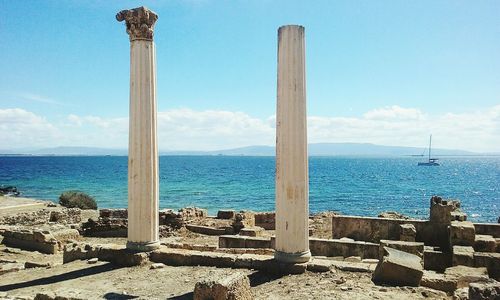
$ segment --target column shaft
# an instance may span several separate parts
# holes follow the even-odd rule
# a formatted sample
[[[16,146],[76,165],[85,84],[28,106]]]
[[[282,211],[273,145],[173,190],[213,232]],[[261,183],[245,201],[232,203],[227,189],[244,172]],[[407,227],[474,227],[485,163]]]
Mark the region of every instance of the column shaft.
[[[130,110],[129,133],[128,212],[128,239],[127,248],[146,251],[159,247],[158,221],[159,199],[157,135],[156,100],[156,62],[154,41],[148,40],[132,40],[130,47],[131,62],[130,67]]]
[[[305,48],[304,27],[291,25],[281,27],[278,32],[278,64],[276,142],[276,251],[275,258],[283,262],[298,263],[308,261],[310,257],[308,234],[308,220],[309,214],[308,199],[309,195],[307,140],[306,100],[305,67]]]

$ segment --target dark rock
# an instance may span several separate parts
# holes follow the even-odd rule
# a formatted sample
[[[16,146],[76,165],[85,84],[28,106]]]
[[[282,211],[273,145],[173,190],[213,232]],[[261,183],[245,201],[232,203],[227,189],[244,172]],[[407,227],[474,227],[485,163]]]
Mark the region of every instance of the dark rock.
[[[397,212],[391,211],[387,211],[389,212],[383,212],[378,215],[379,218],[398,219],[409,219],[411,218],[407,216]]]
[[[0,195],[5,196],[19,196],[20,194],[20,193],[15,186],[5,186],[7,187],[1,186],[0,189]]]

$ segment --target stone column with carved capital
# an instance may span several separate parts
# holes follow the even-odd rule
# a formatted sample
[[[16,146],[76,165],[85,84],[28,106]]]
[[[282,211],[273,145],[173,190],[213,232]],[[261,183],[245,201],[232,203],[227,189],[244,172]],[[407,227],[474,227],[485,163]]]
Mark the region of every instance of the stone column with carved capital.
[[[305,45],[304,26],[289,25],[278,28],[278,57],[276,135],[276,245],[275,260],[286,263],[303,263],[310,259],[308,227],[309,207],[308,155],[307,146],[306,94],[305,65]]]
[[[127,248],[134,251],[150,251],[159,247],[159,190],[158,167],[157,132],[156,73],[156,56],[153,38],[154,25],[158,17],[155,13],[144,7],[120,11],[116,16],[117,21],[125,21],[130,40],[130,99],[129,132],[128,181],[128,237]]]

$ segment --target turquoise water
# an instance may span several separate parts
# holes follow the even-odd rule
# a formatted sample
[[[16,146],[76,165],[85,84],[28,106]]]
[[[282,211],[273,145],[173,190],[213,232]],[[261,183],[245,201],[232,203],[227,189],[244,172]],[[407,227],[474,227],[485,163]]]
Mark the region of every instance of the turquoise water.
[[[310,157],[310,208],[312,212],[332,210],[347,214],[375,216],[381,211],[394,210],[414,217],[427,218],[430,197],[436,194],[448,198],[460,198],[463,207],[473,221],[495,222],[500,214],[500,157],[456,157],[442,158],[440,167],[418,167],[417,162],[422,158],[399,157],[395,158],[333,157]],[[247,209],[258,211],[274,210],[274,181],[275,161],[273,157],[191,156],[161,156],[160,161],[160,207],[175,209],[191,205],[207,208],[211,214],[222,208]],[[0,185],[15,185],[22,192],[22,196],[54,200],[65,190],[76,189],[87,192],[95,197],[100,207],[118,208],[127,206],[127,157],[114,156],[78,157],[65,157],[53,156],[45,157],[29,156],[11,157],[0,157]]]

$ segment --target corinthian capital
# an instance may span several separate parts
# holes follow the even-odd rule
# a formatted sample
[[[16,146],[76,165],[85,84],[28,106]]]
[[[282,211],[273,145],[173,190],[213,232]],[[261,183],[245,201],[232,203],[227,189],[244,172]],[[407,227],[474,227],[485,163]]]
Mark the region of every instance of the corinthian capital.
[[[126,30],[130,37],[130,41],[137,40],[153,40],[153,33],[154,25],[158,18],[157,14],[147,8],[144,6],[128,10],[122,10],[116,15],[116,19],[121,22],[125,20],[126,24]]]

